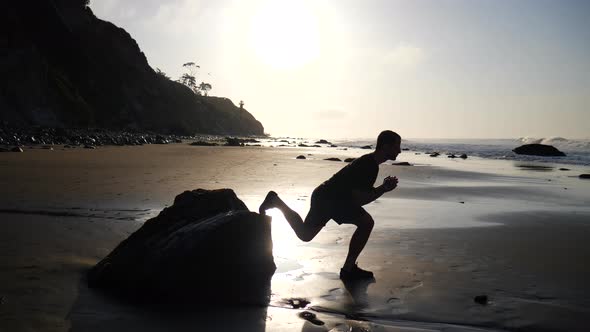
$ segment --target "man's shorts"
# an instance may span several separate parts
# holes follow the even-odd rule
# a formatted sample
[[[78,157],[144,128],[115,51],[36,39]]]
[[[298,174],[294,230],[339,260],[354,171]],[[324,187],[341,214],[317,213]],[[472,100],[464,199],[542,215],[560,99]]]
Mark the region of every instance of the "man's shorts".
[[[311,206],[306,221],[322,227],[332,218],[337,224],[357,224],[362,217],[368,214],[365,209],[353,200],[351,196],[347,195],[340,195],[329,192],[324,186],[318,186],[313,192],[311,198]]]

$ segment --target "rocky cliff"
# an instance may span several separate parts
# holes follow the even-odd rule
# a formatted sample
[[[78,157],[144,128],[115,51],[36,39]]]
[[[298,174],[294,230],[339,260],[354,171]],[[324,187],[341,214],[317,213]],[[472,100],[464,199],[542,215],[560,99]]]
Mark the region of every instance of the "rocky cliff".
[[[189,88],[155,73],[133,38],[124,30],[95,16],[84,0],[33,0],[29,1],[8,1],[2,4],[0,23],[3,35],[0,41],[0,119],[13,125],[25,126],[30,125],[150,130],[165,133],[189,134],[200,133],[246,135],[263,135],[263,126],[249,112],[234,105],[229,99],[197,96]]]

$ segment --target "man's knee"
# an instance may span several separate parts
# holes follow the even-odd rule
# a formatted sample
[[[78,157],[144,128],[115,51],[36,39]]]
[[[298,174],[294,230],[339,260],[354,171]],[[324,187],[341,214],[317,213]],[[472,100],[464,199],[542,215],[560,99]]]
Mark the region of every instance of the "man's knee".
[[[360,229],[361,228],[368,230],[372,230],[375,224],[373,218],[367,213],[360,218],[360,219],[357,225]]]
[[[319,232],[323,227],[322,225],[314,224],[313,221],[309,223],[307,219],[306,221],[302,226],[300,230],[297,235],[302,241],[307,242],[311,241]]]

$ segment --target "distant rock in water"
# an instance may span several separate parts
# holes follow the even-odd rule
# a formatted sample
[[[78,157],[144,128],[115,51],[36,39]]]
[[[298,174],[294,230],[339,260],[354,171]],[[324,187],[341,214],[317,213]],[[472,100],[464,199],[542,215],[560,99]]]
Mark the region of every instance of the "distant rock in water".
[[[397,163],[392,163],[393,166],[411,166],[413,165],[408,162],[399,162]]]
[[[582,179],[590,179],[590,174],[583,174],[579,175],[579,178]]]
[[[2,47],[0,66],[0,120],[6,121],[12,126],[37,126],[80,128],[104,128],[120,130],[137,130],[190,135],[197,133],[244,135],[264,135],[264,127],[250,113],[227,98],[199,96],[186,86],[171,79],[153,69],[137,43],[125,30],[95,16],[84,0],[38,0],[33,3],[25,1],[10,1],[0,12],[2,24]]]
[[[324,139],[320,139],[320,140],[315,142],[315,144],[328,144],[332,145],[332,143]]]
[[[536,144],[526,144],[511,150],[517,154],[525,155],[546,156],[566,156],[566,154],[560,151],[556,148],[550,145]]]
[[[191,191],[186,191],[176,197],[172,206],[164,209],[158,216],[149,220],[138,230],[117,246],[112,252],[88,272],[89,287],[104,289],[136,301],[181,301],[199,305],[207,305],[213,302],[261,304],[268,304],[270,292],[270,280],[276,268],[273,260],[270,218],[250,211],[231,189],[210,190],[199,189]]]
[[[461,154],[459,157],[459,158],[466,159],[469,157],[465,154]]]
[[[300,155],[295,158],[297,159],[305,159],[307,158],[303,155]]]
[[[355,160],[357,159],[355,158],[347,158],[343,161],[349,163],[354,161]]]
[[[360,147],[362,149],[372,149],[372,146],[371,145],[368,145]]]
[[[332,157],[330,158],[326,158],[323,160],[330,161],[336,161],[341,162],[342,160],[338,158]]]

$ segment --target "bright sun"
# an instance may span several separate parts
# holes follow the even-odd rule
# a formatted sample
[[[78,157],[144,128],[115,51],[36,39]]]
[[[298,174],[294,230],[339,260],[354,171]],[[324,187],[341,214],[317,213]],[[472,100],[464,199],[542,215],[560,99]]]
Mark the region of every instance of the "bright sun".
[[[257,56],[265,63],[277,69],[294,69],[302,66],[318,57],[320,52],[318,26],[316,17],[304,0],[268,0],[262,4],[252,18],[251,42]]]

